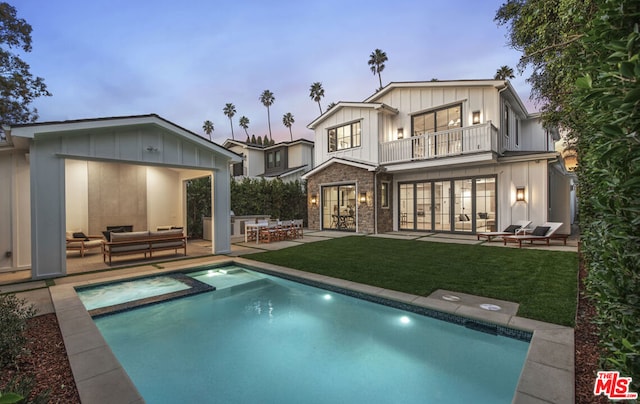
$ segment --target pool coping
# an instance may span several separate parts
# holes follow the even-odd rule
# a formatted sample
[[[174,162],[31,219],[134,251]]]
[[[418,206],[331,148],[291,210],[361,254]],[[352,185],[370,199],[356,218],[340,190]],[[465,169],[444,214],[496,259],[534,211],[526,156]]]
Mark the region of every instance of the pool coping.
[[[412,305],[532,333],[528,354],[520,376],[512,403],[573,403],[575,395],[574,346],[574,330],[569,327],[537,321],[503,313],[484,310],[453,302],[399,292],[382,288],[237,257],[220,259],[213,258],[205,262],[199,262],[195,267],[210,264],[221,265],[237,264],[323,284],[405,304]],[[144,269],[134,276],[130,274],[58,285],[50,287],[50,293],[78,391],[82,402],[107,402],[117,396],[120,403],[145,403],[143,398],[109,347],[76,293],[75,287],[182,271],[194,267],[193,263],[177,262],[162,269],[154,268]]]

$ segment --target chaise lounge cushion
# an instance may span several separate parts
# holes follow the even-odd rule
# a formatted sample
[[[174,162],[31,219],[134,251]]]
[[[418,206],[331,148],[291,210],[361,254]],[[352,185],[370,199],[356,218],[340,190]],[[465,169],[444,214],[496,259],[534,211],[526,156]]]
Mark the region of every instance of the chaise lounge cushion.
[[[551,227],[543,226],[537,226],[533,231],[531,234],[535,236],[545,236],[549,230],[550,228]]]
[[[506,233],[515,233],[516,231],[517,230],[521,228],[521,226],[517,225],[510,225],[503,231]]]

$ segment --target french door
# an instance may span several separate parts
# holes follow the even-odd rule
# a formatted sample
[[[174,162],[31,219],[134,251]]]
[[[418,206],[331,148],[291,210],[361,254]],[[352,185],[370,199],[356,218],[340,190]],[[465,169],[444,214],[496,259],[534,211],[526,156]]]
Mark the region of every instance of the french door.
[[[405,183],[399,183],[399,230],[406,230],[471,233],[495,228],[496,194],[496,177],[483,177],[436,181],[428,181]]]
[[[326,186],[322,188],[322,229],[327,230],[356,231],[356,189],[355,184],[345,184],[347,185]]]

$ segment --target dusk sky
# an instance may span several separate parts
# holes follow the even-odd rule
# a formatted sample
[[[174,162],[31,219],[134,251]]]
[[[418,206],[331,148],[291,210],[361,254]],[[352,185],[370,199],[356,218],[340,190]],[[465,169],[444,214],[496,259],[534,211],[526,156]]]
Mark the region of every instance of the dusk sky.
[[[235,139],[244,141],[247,137],[237,121],[243,115],[249,118],[249,135],[268,135],[267,111],[258,98],[268,88],[276,97],[271,109],[271,124],[274,141],[289,141],[289,130],[282,125],[282,116],[288,112],[294,114],[293,137],[312,139],[313,132],[305,127],[319,115],[318,105],[308,97],[312,82],[320,81],[326,91],[321,103],[324,112],[328,103],[343,101],[362,101],[374,93],[379,84],[366,62],[376,47],[386,52],[388,60],[382,74],[383,86],[392,81],[416,81],[468,79],[491,79],[501,65],[513,67],[516,77],[511,83],[532,113],[535,107],[529,100],[530,88],[515,67],[521,54],[506,45],[506,28],[497,26],[493,19],[503,0],[416,1],[412,0],[380,1],[276,1],[146,0],[58,0],[54,1],[8,0],[17,10],[17,14],[32,26],[33,51],[23,56],[33,74],[44,78],[52,97],[40,98],[32,105],[38,109],[40,122],[156,113],[180,126],[206,137],[202,129],[203,122],[208,119],[214,123],[213,141],[220,143],[231,136],[229,119],[222,113],[225,103],[234,103],[237,112],[233,120]]]

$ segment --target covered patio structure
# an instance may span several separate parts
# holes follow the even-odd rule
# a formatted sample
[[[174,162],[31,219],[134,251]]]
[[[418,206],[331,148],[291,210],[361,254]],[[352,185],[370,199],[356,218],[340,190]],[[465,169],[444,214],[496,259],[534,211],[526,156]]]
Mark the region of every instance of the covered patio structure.
[[[99,234],[113,226],[128,226],[135,231],[155,230],[160,227],[182,227],[187,233],[186,210],[187,180],[210,176],[212,209],[210,254],[230,253],[230,163],[240,162],[240,156],[154,114],[146,115],[17,125],[5,129],[6,141],[0,145],[0,186],[9,190],[0,203],[0,219],[10,225],[0,228],[0,272],[30,269],[32,280],[63,276],[68,273],[65,232],[80,231],[88,235]]]

